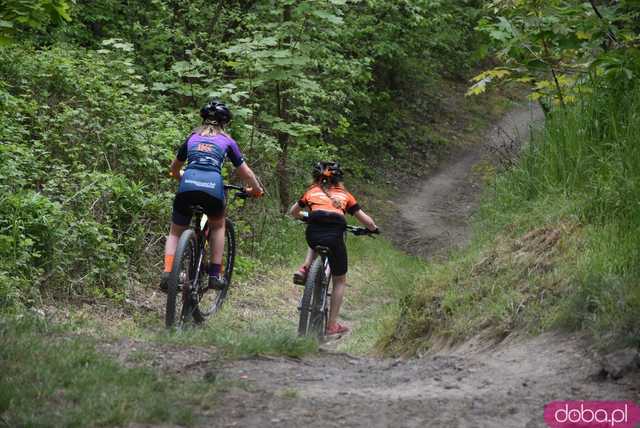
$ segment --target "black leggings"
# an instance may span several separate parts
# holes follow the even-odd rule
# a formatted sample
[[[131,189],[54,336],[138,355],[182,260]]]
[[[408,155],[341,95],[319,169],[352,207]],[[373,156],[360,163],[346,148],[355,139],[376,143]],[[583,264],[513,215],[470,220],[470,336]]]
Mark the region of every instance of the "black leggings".
[[[172,222],[181,226],[189,226],[193,213],[192,206],[201,206],[205,214],[212,219],[218,218],[223,215],[225,207],[223,201],[205,192],[199,191],[189,191],[176,194],[173,205]]]
[[[328,223],[311,223],[307,226],[306,233],[306,239],[309,246],[313,249],[318,246],[324,246],[329,248],[331,252],[329,256],[329,262],[332,274],[336,276],[346,275],[348,268],[348,262],[347,251],[344,239],[345,227],[343,224]]]

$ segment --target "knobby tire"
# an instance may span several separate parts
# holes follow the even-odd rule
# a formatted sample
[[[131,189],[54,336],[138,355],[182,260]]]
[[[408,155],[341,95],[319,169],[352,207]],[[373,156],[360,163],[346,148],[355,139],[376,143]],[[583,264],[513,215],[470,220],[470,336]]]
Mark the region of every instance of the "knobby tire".
[[[301,302],[298,334],[302,336],[307,335],[313,335],[319,338],[324,336],[326,324],[326,314],[322,309],[323,301],[326,297],[324,263],[323,257],[318,256],[314,261],[310,267]]]
[[[193,314],[193,310],[190,297],[190,285],[195,274],[196,265],[197,245],[195,232],[191,229],[187,229],[181,234],[177,247],[174,259],[172,270],[169,277],[167,295],[167,300],[165,316],[165,323],[167,328],[173,327],[176,323],[181,324],[188,322]],[[182,277],[184,281],[181,285],[180,281]]]

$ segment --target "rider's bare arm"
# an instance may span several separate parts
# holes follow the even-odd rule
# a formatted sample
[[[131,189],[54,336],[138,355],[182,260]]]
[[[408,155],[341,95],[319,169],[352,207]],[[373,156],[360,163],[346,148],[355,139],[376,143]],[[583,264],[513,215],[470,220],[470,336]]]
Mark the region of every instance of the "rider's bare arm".
[[[181,170],[184,164],[184,162],[177,160],[179,159],[174,159],[171,164],[170,169],[170,175],[175,178],[175,179],[180,180],[181,176]]]
[[[264,191],[257,178],[254,173],[246,163],[247,162],[243,162],[236,170],[238,175],[248,188],[249,193],[253,196],[258,196],[263,195]]]
[[[371,231],[373,231],[377,229],[377,227],[375,223],[372,218],[368,215],[361,209],[360,209],[353,214],[356,219],[368,229]]]
[[[297,219],[302,219],[303,217],[302,213],[302,209],[297,201],[291,207],[289,210],[289,215]]]

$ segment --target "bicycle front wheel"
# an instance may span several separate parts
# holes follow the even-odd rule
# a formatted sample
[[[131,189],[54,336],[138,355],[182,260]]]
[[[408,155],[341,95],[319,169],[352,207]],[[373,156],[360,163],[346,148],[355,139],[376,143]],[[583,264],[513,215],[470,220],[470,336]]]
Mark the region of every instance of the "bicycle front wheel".
[[[324,268],[324,262],[323,257],[317,257],[310,267],[300,307],[300,314],[298,330],[298,335],[312,335],[321,338],[325,333],[327,318],[327,287]]]
[[[200,299],[198,307],[195,313],[196,320],[201,321],[205,318],[214,314],[220,310],[227,297],[231,283],[234,265],[236,246],[235,232],[233,222],[227,218],[225,222],[225,248],[222,261],[223,272],[226,282],[226,286],[222,289],[218,290],[214,289],[203,291],[200,295]],[[210,247],[207,251],[211,251]],[[207,254],[207,261],[209,256]]]
[[[167,328],[171,328],[175,325],[180,325],[192,321],[193,311],[193,305],[191,301],[191,290],[197,267],[197,245],[195,232],[191,229],[188,229],[182,233],[177,246],[172,271],[169,277],[167,295],[167,299],[165,315],[165,323]]]

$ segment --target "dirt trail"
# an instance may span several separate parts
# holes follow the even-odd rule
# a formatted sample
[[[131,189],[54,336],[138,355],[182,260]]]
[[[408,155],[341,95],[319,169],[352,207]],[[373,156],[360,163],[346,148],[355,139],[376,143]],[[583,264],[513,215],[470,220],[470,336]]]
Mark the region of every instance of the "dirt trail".
[[[167,372],[199,378],[218,386],[221,391],[211,409],[194,409],[201,426],[208,427],[474,427],[545,427],[543,416],[544,403],[554,400],[583,399],[624,399],[640,401],[640,375],[637,371],[611,376],[620,368],[639,364],[640,356],[632,352],[615,356],[606,365],[588,352],[589,342],[579,337],[555,334],[546,334],[533,338],[510,336],[497,345],[491,340],[478,337],[456,348],[410,360],[359,357],[328,351],[301,360],[270,357],[222,361],[215,349],[156,344],[124,338],[117,342],[103,345],[102,349],[126,365],[136,365],[136,351],[151,355],[151,366]],[[540,119],[541,113],[535,109],[521,108],[510,113],[486,134],[484,146],[473,146],[459,153],[422,184],[421,190],[402,205],[404,248],[416,254],[430,257],[467,241],[469,216],[477,202],[480,181],[473,167],[481,162],[488,147],[509,145],[515,137],[527,137],[530,123]]]
[[[299,360],[266,358],[235,361],[218,368],[199,366],[193,374],[211,379],[231,381],[232,387],[221,397],[224,404],[205,416],[208,426],[264,427],[339,427],[544,427],[542,406],[549,401],[564,399],[625,399],[638,400],[640,383],[636,373],[614,381],[602,374],[602,365],[584,351],[589,347],[580,338],[550,334],[533,338],[509,338],[491,349],[483,348],[481,339],[473,340],[456,349],[418,359],[404,360],[359,358],[344,354],[325,353],[315,357]],[[466,243],[468,235],[467,220],[477,201],[478,179],[473,167],[481,161],[487,147],[473,147],[443,167],[424,183],[421,190],[402,206],[404,224],[409,224],[404,238],[415,237],[403,246],[416,254],[431,256],[442,250]],[[510,113],[486,135],[486,144],[509,144],[514,137],[527,137],[530,123],[541,118],[541,113],[536,109],[522,108]]]
[[[353,357],[348,355],[331,354],[298,361],[282,359],[233,362],[223,367],[218,374],[230,379],[239,379],[250,387],[246,389],[236,388],[228,392],[224,400],[226,408],[210,422],[213,426],[260,427],[264,426],[297,427],[522,427],[545,427],[542,417],[544,404],[552,400],[579,399],[639,399],[637,379],[625,378],[615,382],[598,378],[600,366],[585,356],[580,339],[548,334],[525,340],[511,339],[492,349],[478,348],[479,341],[473,341],[454,351],[419,359],[405,360],[385,360]]]
[[[536,126],[543,118],[542,110],[532,105],[513,110],[504,116],[502,120],[486,133],[485,144],[465,148],[462,153],[457,153],[434,174],[420,185],[420,190],[406,199],[398,207],[401,214],[401,221],[394,226],[394,230],[401,229],[398,242],[401,247],[412,254],[428,257],[446,252],[449,248],[465,245],[469,237],[468,220],[477,202],[480,192],[480,181],[479,172],[474,169],[491,149],[509,148],[529,138],[530,126]]]

